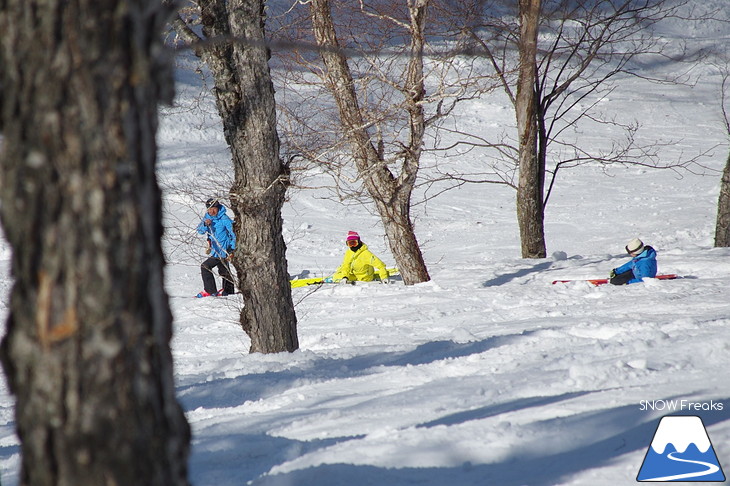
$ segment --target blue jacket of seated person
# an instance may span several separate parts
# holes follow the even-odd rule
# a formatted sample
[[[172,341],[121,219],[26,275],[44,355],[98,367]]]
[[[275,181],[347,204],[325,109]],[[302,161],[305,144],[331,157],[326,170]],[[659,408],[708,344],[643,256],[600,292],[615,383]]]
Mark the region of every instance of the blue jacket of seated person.
[[[634,273],[634,278],[628,281],[627,284],[642,282],[644,278],[652,278],[656,276],[657,272],[657,263],[656,259],[657,253],[651,246],[645,246],[642,252],[638,255],[634,257],[628,262],[615,269],[616,274],[622,274],[630,270]]]

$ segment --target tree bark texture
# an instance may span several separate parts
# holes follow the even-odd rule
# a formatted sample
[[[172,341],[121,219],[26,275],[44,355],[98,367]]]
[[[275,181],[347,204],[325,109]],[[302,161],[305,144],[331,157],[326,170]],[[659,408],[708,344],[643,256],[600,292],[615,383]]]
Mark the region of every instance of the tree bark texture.
[[[411,56],[406,73],[406,84],[407,90],[405,104],[409,114],[410,142],[404,146],[403,169],[397,178],[389,169],[381,154],[371,141],[357,95],[351,71],[346,58],[341,50],[332,18],[330,0],[311,0],[310,5],[314,35],[318,45],[324,48],[321,53],[330,90],[338,107],[342,127],[349,142],[358,172],[362,178],[366,189],[374,201],[387,235],[390,247],[405,284],[410,285],[431,280],[416,237],[410,215],[411,197],[418,171],[425,124],[421,102],[425,93],[422,57],[424,39],[423,32],[428,2],[424,0],[409,2],[411,25]]]
[[[235,181],[231,191],[232,206],[236,214],[235,227],[237,238],[237,248],[234,259],[245,304],[241,314],[241,325],[251,339],[251,352],[273,353],[298,350],[297,321],[292,298],[286,259],[286,248],[282,234],[283,223],[281,213],[289,180],[288,169],[280,158],[274,91],[268,64],[270,53],[265,45],[264,28],[264,0],[240,0],[226,1],[200,1],[204,36],[213,44],[201,52],[215,79],[215,95],[226,138],[232,153]]]
[[[715,247],[730,247],[730,156],[729,156],[724,169],[721,181],[716,225],[715,242]]]
[[[540,0],[519,0],[520,31],[519,66],[518,81],[515,105],[519,140],[519,173],[517,197],[517,215],[520,231],[522,258],[544,258],[546,254],[544,227],[544,159],[538,156],[538,111],[536,91],[537,65],[537,37],[541,5]]]
[[[173,87],[170,67],[161,55],[164,50],[160,37],[165,20],[160,3],[141,0],[0,0],[0,74],[2,87],[1,214],[5,234],[13,249],[12,270],[14,281],[1,357],[11,390],[16,397],[16,422],[22,453],[20,484],[37,486],[162,485],[187,485],[187,460],[191,432],[175,396],[170,346],[172,319],[163,280],[161,195],[155,177],[157,106],[161,98],[170,101]]]

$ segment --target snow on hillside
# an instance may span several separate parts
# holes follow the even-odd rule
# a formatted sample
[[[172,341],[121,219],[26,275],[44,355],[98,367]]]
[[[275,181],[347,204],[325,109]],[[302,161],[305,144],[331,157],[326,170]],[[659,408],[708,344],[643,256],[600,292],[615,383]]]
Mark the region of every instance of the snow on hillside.
[[[194,74],[180,70],[178,108],[166,109],[159,136],[161,148],[160,177],[167,188],[192,183],[192,193],[168,190],[165,197],[167,286],[175,319],[174,352],[178,393],[194,432],[189,476],[196,486],[272,485],[323,486],[485,485],[518,486],[633,484],[660,418],[673,412],[701,416],[721,464],[730,466],[730,287],[730,249],[712,249],[720,173],[695,174],[630,168],[587,167],[563,172],[547,209],[546,224],[549,259],[521,260],[512,190],[503,187],[475,185],[448,192],[414,209],[414,219],[433,281],[415,286],[368,284],[295,289],[301,349],[289,355],[248,355],[249,340],[238,324],[239,301],[235,297],[197,300],[204,243],[193,234],[218,167],[230,159],[209,98],[192,111],[186,108],[202,90]],[[718,78],[709,67],[695,88],[627,83],[610,96],[610,109],[643,120],[646,136],[676,141],[663,152],[668,161],[721,144],[706,161],[708,168],[720,171],[730,150],[721,120]],[[334,204],[315,190],[294,190],[284,210],[290,274],[329,274],[341,262],[347,230],[356,230],[375,253],[393,265],[378,218],[365,208]],[[602,277],[627,259],[622,247],[635,236],[658,249],[660,273],[678,273],[681,279],[617,287],[576,283],[552,285],[552,280]],[[13,401],[4,384],[0,389],[0,472],[4,486],[18,483],[19,447],[13,428]],[[494,122],[485,106],[503,103],[497,95],[463,107],[462,117],[477,126]],[[9,251],[2,247],[0,291],[9,292]],[[590,143],[609,144],[601,134],[585,134]],[[198,180],[208,189],[194,189]]]

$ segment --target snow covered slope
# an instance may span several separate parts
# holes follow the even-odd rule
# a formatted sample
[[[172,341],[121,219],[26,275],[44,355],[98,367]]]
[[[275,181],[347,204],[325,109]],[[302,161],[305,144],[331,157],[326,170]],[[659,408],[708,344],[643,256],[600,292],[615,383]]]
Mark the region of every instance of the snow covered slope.
[[[413,210],[418,234],[433,280],[418,286],[361,285],[295,289],[301,349],[289,355],[248,355],[249,340],[238,325],[239,302],[235,297],[197,300],[204,243],[193,232],[218,169],[230,160],[209,98],[195,112],[185,108],[201,90],[194,75],[180,71],[178,108],[166,110],[159,136],[161,151],[160,176],[165,186],[167,281],[175,322],[174,350],[178,394],[194,431],[190,478],[196,486],[272,485],[327,486],[483,485],[518,486],[633,484],[660,417],[673,413],[701,415],[721,464],[730,465],[730,249],[712,249],[720,173],[654,172],[646,169],[586,167],[563,173],[547,210],[546,223],[549,259],[521,260],[512,190],[479,184],[446,193]],[[645,136],[677,141],[663,151],[667,161],[720,144],[705,164],[718,172],[729,154],[718,102],[719,79],[709,66],[696,87],[626,84],[610,97],[610,109],[644,120]],[[341,262],[347,230],[355,230],[386,263],[393,264],[378,218],[365,208],[339,206],[314,190],[295,190],[284,211],[290,273],[328,274]],[[550,285],[556,279],[602,277],[625,260],[623,245],[638,236],[658,250],[660,272],[679,274],[684,278],[619,287],[594,287],[586,283]],[[13,400],[4,384],[0,389],[0,472],[4,486],[18,483],[19,447],[13,428]],[[503,103],[497,98],[463,106],[463,119],[487,126],[493,121],[481,103]],[[8,249],[0,248],[0,291],[9,294]],[[669,410],[670,399],[700,404],[700,410]],[[589,133],[590,143],[610,143],[600,134]],[[728,32],[702,33],[722,41],[727,42]],[[168,189],[186,184],[190,192]]]

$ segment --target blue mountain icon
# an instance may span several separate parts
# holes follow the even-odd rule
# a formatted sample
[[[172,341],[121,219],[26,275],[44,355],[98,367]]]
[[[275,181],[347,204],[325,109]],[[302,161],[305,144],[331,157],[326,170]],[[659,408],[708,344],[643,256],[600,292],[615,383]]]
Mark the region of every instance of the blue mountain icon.
[[[696,416],[665,416],[660,421],[637,477],[637,481],[644,482],[686,481],[693,482],[725,482],[725,476],[717,458],[701,418]]]

